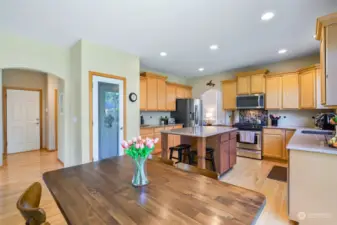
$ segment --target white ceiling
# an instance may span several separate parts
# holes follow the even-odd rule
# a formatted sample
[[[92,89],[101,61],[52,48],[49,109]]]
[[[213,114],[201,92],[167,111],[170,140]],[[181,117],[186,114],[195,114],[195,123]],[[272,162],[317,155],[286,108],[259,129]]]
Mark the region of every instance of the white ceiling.
[[[312,53],[318,50],[320,44],[312,38],[315,31],[315,22],[317,17],[337,11],[337,0],[29,0],[0,0],[0,30],[12,32],[32,38],[64,46],[70,46],[80,39],[84,39],[94,42],[112,46],[118,49],[140,56],[142,68],[149,69],[182,76],[196,76],[216,73],[232,69],[283,60]],[[261,22],[261,15],[267,11],[272,11],[276,14],[273,19],[267,22]],[[213,52],[208,48],[212,44],[219,44],[219,50]],[[289,50],[286,54],[280,55],[276,52],[283,47]],[[166,57],[158,56],[161,51],[168,52]],[[198,71],[199,66],[206,69],[202,72]]]

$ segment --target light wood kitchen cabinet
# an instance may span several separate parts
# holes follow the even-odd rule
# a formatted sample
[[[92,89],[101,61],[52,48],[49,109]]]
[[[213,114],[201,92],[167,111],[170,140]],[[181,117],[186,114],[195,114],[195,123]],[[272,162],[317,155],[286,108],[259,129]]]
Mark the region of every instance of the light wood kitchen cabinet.
[[[282,107],[282,76],[275,75],[271,75],[266,77],[266,109],[281,109]]]
[[[169,111],[175,111],[176,109],[176,86],[173,84],[167,83],[166,86],[166,109]]]
[[[167,77],[158,75],[150,72],[143,72],[140,77],[140,110],[149,111],[176,111],[176,98],[192,98],[192,87],[190,86],[174,83],[167,82]]]
[[[223,109],[226,110],[235,110],[236,108],[236,96],[237,84],[236,80],[224,80],[226,81],[222,81],[222,85],[223,103]]]
[[[322,105],[331,106],[337,106],[337,91],[336,87],[337,79],[337,67],[336,63],[337,57],[337,13],[334,13],[324,16],[318,18],[316,24],[316,39],[320,41],[320,54],[321,76],[321,98],[320,100]]]
[[[305,109],[315,109],[316,107],[316,73],[315,69],[309,68],[311,69],[304,69],[299,71],[299,84],[300,90],[299,94],[300,98],[300,108]]]
[[[145,77],[141,76],[140,79],[140,110],[147,110],[147,81]]]
[[[266,157],[277,159],[286,159],[285,146],[285,131],[280,129],[264,129],[263,134],[263,156]]]
[[[236,74],[237,80],[237,95],[241,95],[258,94],[265,93],[265,74],[268,73],[268,70],[255,70],[257,71],[241,72]]]
[[[293,73],[289,73],[283,74],[282,79],[282,108],[285,109],[298,109],[299,107],[299,84],[298,73],[294,72]]]
[[[179,98],[185,98],[185,88],[183,87],[177,86],[176,91],[176,96],[177,100]]]
[[[157,99],[158,103],[157,103],[158,105],[157,110],[162,111],[166,110],[166,83],[165,79],[157,79],[157,89],[158,97],[157,95],[158,101]]]
[[[265,75],[263,74],[254,74],[256,75],[251,75],[251,79],[250,77],[251,83],[250,87],[251,91],[250,94],[256,94],[265,93]]]
[[[238,76],[237,79],[237,95],[246,95],[250,94],[250,89],[251,81],[250,83],[251,77],[249,76]]]
[[[158,108],[158,91],[157,78],[153,77],[147,77],[147,110],[154,111],[156,111]]]
[[[192,88],[185,88],[185,98],[192,98]]]
[[[286,130],[285,133],[285,159],[288,160],[288,151],[286,147],[288,144],[290,140],[293,136],[295,132],[294,130]]]
[[[182,128],[182,125],[178,124],[176,125],[171,125],[159,126],[154,128],[150,127],[151,128],[144,127],[140,128],[140,135],[144,138],[148,137],[151,138],[158,138],[159,140],[155,147],[154,151],[151,153],[155,155],[161,153],[162,149],[161,142],[161,130],[166,130]],[[180,136],[174,135],[168,135],[168,146],[171,147],[175,146],[180,144]]]

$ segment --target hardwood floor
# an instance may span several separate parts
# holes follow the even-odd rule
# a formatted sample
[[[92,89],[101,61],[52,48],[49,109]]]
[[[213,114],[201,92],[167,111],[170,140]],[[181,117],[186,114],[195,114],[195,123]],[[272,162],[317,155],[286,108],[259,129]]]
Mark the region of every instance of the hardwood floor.
[[[61,163],[57,159],[57,152],[35,151],[30,152],[9,155],[8,156],[4,167],[0,167],[0,224],[7,225],[23,225],[25,222],[16,207],[16,202],[21,194],[27,189],[29,185],[36,181],[41,183],[43,188],[42,192],[41,207],[46,211],[47,217],[47,221],[54,225],[65,225],[66,223],[51,195],[45,185],[42,179],[42,174],[47,171],[58,169],[63,167]]]
[[[62,168],[62,164],[57,161],[57,152],[35,151],[31,152],[9,155],[7,159],[7,165],[0,169],[0,224],[17,225],[23,225],[24,221],[16,208],[16,202],[21,193],[34,181],[40,181],[43,187],[43,192],[41,202],[41,206],[46,212],[48,221],[53,225],[67,225],[51,195],[42,180],[42,174],[47,171]],[[266,178],[268,174],[274,165],[286,166],[287,165],[268,161],[262,161],[243,158],[238,157],[237,163],[234,168],[222,177],[221,181],[229,183],[250,189],[263,193],[267,198],[267,203],[256,225],[284,225],[291,224],[287,219],[287,185],[286,183]]]
[[[287,167],[287,164],[280,163],[264,160],[256,160],[239,157],[237,159],[237,163],[232,170],[225,174],[220,180],[225,182],[249,189],[254,190],[263,194],[266,196],[267,202],[265,207],[256,224],[257,225],[283,225],[294,224],[287,219],[287,183],[269,179],[267,177],[273,166],[276,165]]]

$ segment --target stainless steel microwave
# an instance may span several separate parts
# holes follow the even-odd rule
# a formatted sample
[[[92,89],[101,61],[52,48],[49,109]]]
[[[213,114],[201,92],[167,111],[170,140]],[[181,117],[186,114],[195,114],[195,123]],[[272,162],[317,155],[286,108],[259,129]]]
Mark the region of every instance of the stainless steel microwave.
[[[237,96],[236,101],[237,110],[238,109],[264,109],[265,107],[265,95],[263,94],[255,94],[251,95],[243,95]]]

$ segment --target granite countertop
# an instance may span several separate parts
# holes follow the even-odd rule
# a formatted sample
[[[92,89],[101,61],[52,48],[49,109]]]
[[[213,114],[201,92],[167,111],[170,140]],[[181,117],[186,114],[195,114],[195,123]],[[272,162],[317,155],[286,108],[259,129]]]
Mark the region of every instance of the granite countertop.
[[[328,146],[325,139],[325,135],[311,134],[303,134],[302,131],[305,130],[318,130],[316,129],[310,129],[306,128],[304,129],[297,129],[287,146],[287,149],[292,150],[306,151],[313,152],[337,155],[337,150],[336,148],[332,148]]]
[[[140,128],[153,128],[164,127],[171,126],[180,125],[184,125],[181,123],[174,123],[176,124],[161,125],[160,124],[156,125],[140,125]]]
[[[199,137],[208,137],[237,130],[237,128],[228,127],[208,126],[202,126],[198,127],[190,127],[178,129],[166,130],[162,130],[161,133],[171,134],[184,136]]]

